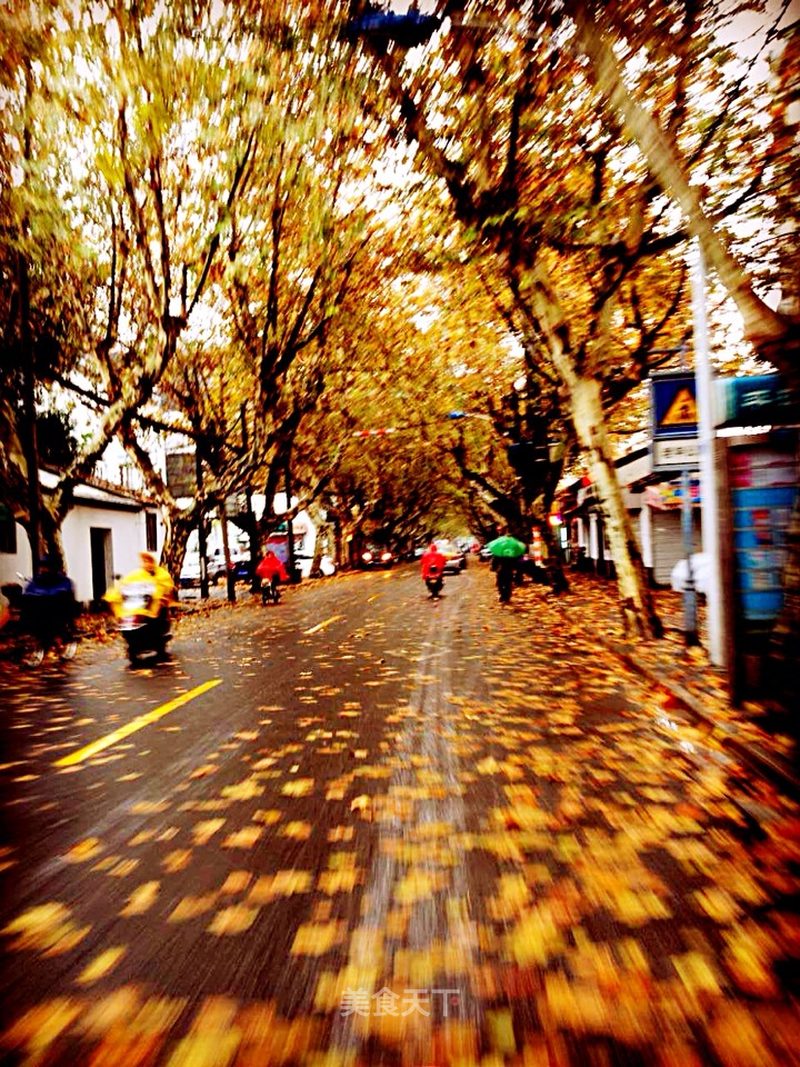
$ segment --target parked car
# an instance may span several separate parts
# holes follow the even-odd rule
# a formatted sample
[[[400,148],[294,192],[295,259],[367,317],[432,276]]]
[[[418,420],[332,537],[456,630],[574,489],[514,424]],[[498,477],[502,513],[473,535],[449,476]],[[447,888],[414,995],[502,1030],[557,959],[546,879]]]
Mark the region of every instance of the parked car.
[[[199,586],[201,577],[200,562],[200,557],[199,552],[186,552],[179,578],[179,584],[180,588],[194,588]]]
[[[236,581],[250,581],[252,576],[252,567],[250,553],[238,552],[231,556],[231,564],[235,577]]]
[[[444,573],[459,573],[467,568],[467,559],[466,554],[462,552],[454,542],[447,539],[438,539],[434,543],[445,559]]]
[[[367,544],[361,554],[359,562],[362,567],[370,569],[372,568],[391,567],[395,561],[395,556],[387,547],[371,544]]]
[[[226,567],[224,555],[221,549],[217,549],[207,561],[209,581],[214,584],[220,580],[225,580],[226,574]]]

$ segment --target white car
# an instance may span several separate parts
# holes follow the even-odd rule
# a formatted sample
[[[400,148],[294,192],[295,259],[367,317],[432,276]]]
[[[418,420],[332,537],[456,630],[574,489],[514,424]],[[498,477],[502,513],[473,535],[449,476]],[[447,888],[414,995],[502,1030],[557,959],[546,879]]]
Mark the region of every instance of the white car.
[[[692,576],[696,591],[707,596],[710,576],[710,559],[707,553],[696,553],[691,556]],[[685,590],[688,577],[687,561],[685,558],[678,561],[672,569],[670,577],[671,588],[675,591],[681,592]]]
[[[200,582],[200,559],[199,552],[186,552],[183,564],[179,579],[179,584],[181,588],[191,588],[199,586]]]

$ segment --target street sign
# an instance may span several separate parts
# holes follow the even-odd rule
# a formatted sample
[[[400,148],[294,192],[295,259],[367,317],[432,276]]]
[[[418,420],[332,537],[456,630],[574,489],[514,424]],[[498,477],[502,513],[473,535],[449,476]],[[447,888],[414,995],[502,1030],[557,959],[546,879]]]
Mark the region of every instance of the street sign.
[[[697,435],[698,419],[695,379],[693,375],[685,372],[668,372],[651,376],[652,390],[652,421],[654,438],[677,437],[693,437]]]
[[[175,498],[182,498],[195,497],[197,493],[197,482],[195,452],[173,452],[166,454],[166,479],[169,490]]]
[[[722,413],[721,424],[731,426],[791,425],[800,422],[800,413],[791,391],[777,374],[771,374],[720,379],[719,385],[722,395],[720,407]]]
[[[697,438],[654,438],[653,443],[653,472],[677,471],[688,469],[697,469],[699,462],[699,446]]]

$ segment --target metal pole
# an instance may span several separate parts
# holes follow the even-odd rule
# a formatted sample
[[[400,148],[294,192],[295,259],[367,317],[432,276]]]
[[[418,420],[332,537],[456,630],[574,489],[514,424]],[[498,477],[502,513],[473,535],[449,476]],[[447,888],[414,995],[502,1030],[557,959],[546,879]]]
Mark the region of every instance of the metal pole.
[[[685,644],[689,647],[699,645],[697,625],[697,597],[692,565],[693,541],[693,527],[691,489],[691,476],[689,470],[685,469],[682,472],[682,509],[681,513],[682,523],[683,546],[687,565],[687,577],[683,592],[684,630]]]
[[[198,540],[200,571],[200,595],[202,599],[209,599],[209,588],[207,562],[207,550],[205,530],[205,517],[203,479],[202,474],[202,463],[199,451],[196,445],[195,452],[197,489],[200,506],[198,529]]]
[[[227,598],[229,602],[236,602],[235,579],[235,575],[232,568],[231,562],[227,513],[225,506],[221,505],[218,510],[222,536],[227,590]]]
[[[291,514],[291,448],[287,451],[285,471],[285,488],[287,511],[286,527],[287,531],[287,569],[292,582],[296,582],[293,525]]]
[[[260,585],[260,580],[255,573],[259,560],[258,540],[254,512],[253,514],[251,488],[248,480],[245,490],[246,511],[250,550],[251,578],[250,587],[252,592],[258,592]],[[249,447],[246,418],[246,403],[242,402],[240,409],[242,441],[244,451],[247,452]]]
[[[709,658],[713,664],[724,667],[727,659],[727,645],[720,551],[720,506],[715,449],[715,436],[714,384],[709,352],[705,297],[705,272],[703,256],[699,244],[695,243],[691,256],[691,273],[696,389],[698,409],[698,432],[701,508],[702,549],[707,561],[707,621]]]

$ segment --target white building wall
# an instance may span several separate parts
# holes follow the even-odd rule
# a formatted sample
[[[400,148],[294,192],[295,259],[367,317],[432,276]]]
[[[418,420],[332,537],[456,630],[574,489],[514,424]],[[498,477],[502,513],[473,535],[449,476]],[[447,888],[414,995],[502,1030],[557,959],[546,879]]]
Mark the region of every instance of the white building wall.
[[[114,574],[124,574],[138,566],[138,553],[146,549],[146,528],[145,511],[131,511],[115,510],[76,503],[66,517],[62,527],[62,538],[67,574],[74,583],[77,601],[88,603],[93,599],[90,528],[96,527],[111,530],[112,570]],[[30,578],[32,569],[30,552],[26,532],[17,524],[17,554],[0,553],[0,584],[19,581],[18,573]],[[164,537],[164,527],[159,515],[157,521],[157,554],[162,550]]]
[[[121,575],[138,567],[138,553],[146,549],[145,511],[133,512],[90,507],[78,504],[69,513],[63,524],[62,534],[67,572],[75,585],[76,598],[84,603],[93,600],[90,528],[111,530],[111,558],[113,575]]]
[[[30,578],[32,566],[30,551],[26,532],[18,522],[16,528],[16,553],[10,553],[0,552],[0,585],[8,583],[19,583],[18,573]]]
[[[592,513],[589,518],[589,531],[588,556],[590,559],[599,560],[599,542],[598,519],[596,514]]]
[[[643,562],[646,568],[652,568],[653,564],[652,521],[652,514],[651,509],[647,506],[643,506],[639,515],[639,538]]]

